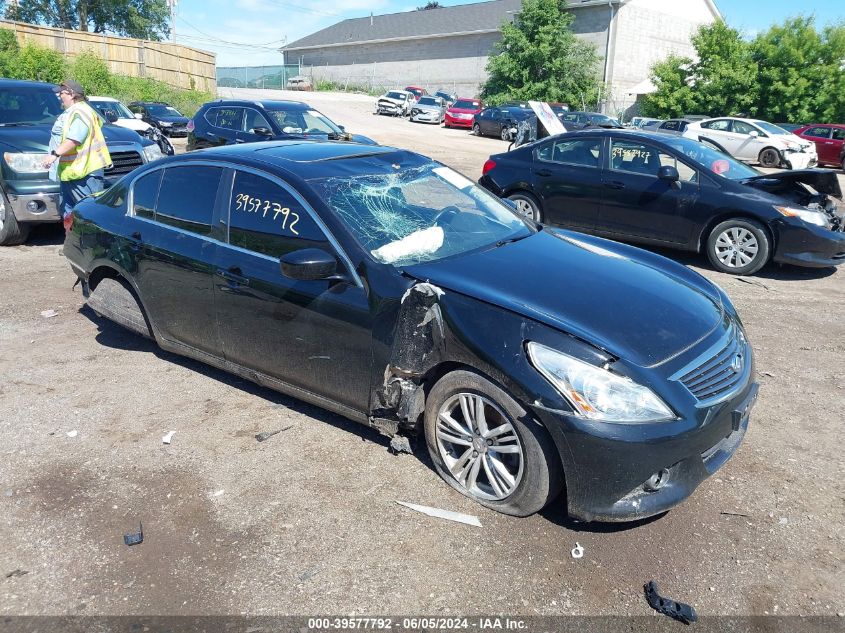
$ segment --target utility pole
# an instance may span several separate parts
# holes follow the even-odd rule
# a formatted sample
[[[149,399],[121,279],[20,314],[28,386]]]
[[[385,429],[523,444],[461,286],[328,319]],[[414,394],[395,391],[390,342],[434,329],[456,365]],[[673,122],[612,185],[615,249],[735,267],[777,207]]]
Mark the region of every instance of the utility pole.
[[[176,39],[176,26],[175,21],[177,6],[177,0],[166,0],[170,13],[170,21],[171,27],[170,31],[171,41],[175,43]]]

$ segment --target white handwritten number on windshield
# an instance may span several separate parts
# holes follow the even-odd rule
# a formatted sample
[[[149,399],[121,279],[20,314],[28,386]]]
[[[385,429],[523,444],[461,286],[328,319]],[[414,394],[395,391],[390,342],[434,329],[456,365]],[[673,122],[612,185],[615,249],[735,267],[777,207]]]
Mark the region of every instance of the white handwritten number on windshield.
[[[282,230],[286,229],[298,236],[299,232],[293,228],[299,222],[299,215],[286,207],[282,207],[279,203],[252,197],[247,194],[238,194],[236,197],[235,210],[258,214],[260,213],[262,218],[269,218],[270,221],[277,221],[278,217],[282,214]],[[291,221],[288,226],[289,218]]]

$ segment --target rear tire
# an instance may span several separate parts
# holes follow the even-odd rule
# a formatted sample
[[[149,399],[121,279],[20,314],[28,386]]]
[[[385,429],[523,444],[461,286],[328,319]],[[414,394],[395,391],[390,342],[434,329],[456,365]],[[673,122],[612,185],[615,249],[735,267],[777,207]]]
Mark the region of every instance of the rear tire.
[[[502,389],[477,373],[460,370],[447,374],[436,383],[427,397],[425,415],[425,436],[429,452],[438,473],[447,483],[466,496],[493,510],[515,516],[528,516],[539,511],[557,496],[564,484],[558,451],[547,430],[513,398]]]
[[[734,218],[718,224],[711,232],[707,241],[707,255],[712,265],[721,272],[738,275],[748,275],[759,271],[769,260],[771,246],[770,239],[766,230],[761,224],[753,220],[742,218]]]
[[[765,148],[760,153],[758,158],[760,166],[768,168],[776,168],[780,166],[781,162],[781,155],[775,148]]]
[[[542,222],[542,211],[539,201],[530,193],[523,191],[518,191],[507,196],[507,198],[515,202],[517,206],[517,212],[522,215],[537,222]]]
[[[9,246],[18,245],[25,242],[29,234],[31,226],[29,223],[18,223],[13,211],[4,192],[0,188],[0,246]]]
[[[138,300],[130,285],[125,280],[106,277],[100,281],[89,297],[87,303],[90,308],[99,315],[108,319],[129,330],[147,338],[153,339],[151,329]]]

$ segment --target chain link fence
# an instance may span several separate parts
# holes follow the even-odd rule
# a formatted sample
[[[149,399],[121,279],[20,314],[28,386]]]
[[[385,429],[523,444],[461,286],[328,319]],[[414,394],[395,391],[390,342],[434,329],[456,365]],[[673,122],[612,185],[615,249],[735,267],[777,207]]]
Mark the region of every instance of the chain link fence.
[[[268,89],[285,89],[290,78],[302,75],[299,64],[255,66],[245,67],[217,67],[217,87],[225,87]]]

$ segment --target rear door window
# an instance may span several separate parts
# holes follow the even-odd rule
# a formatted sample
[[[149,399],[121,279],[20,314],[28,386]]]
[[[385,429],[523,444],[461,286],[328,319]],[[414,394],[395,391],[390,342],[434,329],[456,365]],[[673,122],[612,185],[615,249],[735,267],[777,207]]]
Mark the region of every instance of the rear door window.
[[[562,140],[548,144],[537,151],[537,157],[541,160],[558,163],[591,167],[600,167],[600,155],[601,139],[593,138],[586,139]]]
[[[236,171],[229,206],[229,244],[277,259],[291,251],[314,246],[319,246],[327,241],[327,237],[313,219],[303,205],[290,190],[269,179],[250,172]]]
[[[725,119],[716,120],[707,122],[701,124],[701,127],[712,130],[717,131],[730,131],[730,120]]]
[[[163,171],[159,169],[147,174],[136,180],[133,186],[133,212],[135,216],[154,219],[156,205]]]
[[[155,220],[161,223],[204,236],[210,234],[215,203],[223,172],[223,168],[201,165],[167,167],[162,177],[157,201]]]

